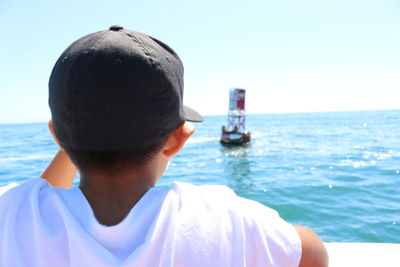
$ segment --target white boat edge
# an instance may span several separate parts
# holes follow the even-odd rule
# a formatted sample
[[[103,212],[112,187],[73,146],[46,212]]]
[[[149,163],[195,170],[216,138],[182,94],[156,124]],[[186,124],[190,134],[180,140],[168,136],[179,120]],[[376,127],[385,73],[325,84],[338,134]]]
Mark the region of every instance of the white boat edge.
[[[325,245],[328,251],[329,257],[329,267],[396,267],[400,267],[400,244],[392,243],[338,243],[324,242]]]

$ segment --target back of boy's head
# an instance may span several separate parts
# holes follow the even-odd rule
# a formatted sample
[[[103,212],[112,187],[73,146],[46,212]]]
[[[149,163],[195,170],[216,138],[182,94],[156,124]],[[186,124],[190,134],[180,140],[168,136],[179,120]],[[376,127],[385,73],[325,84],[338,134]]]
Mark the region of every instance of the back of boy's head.
[[[112,162],[117,166],[129,154],[131,159],[137,158],[137,164],[143,164],[141,158],[148,160],[165,142],[168,135],[186,121],[202,121],[202,117],[195,111],[183,105],[183,66],[177,54],[165,44],[145,34],[123,29],[121,26],[116,25],[107,30],[93,33],[85,36],[72,43],[58,59],[53,69],[49,82],[49,104],[52,115],[54,133],[62,146],[72,157],[75,162],[74,155],[78,155],[81,162],[91,158],[88,162],[95,160],[99,166]],[[78,168],[86,168],[87,164],[78,164]]]

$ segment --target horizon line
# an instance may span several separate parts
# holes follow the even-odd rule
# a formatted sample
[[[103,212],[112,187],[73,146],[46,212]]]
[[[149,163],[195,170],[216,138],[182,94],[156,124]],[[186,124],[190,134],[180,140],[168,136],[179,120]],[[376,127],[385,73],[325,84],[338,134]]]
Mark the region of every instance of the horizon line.
[[[283,114],[301,114],[322,113],[336,113],[357,112],[363,112],[384,111],[400,111],[400,108],[388,108],[386,109],[368,109],[346,110],[342,110],[310,111],[293,111],[261,112],[246,112],[246,115],[265,115],[272,114],[276,115]],[[28,121],[6,122],[0,122],[0,125],[10,125],[31,124],[37,124],[48,123],[48,120],[45,120],[41,121]],[[227,116],[228,114],[227,112],[223,114],[221,113],[209,114],[205,114],[201,116],[207,117],[220,116]]]

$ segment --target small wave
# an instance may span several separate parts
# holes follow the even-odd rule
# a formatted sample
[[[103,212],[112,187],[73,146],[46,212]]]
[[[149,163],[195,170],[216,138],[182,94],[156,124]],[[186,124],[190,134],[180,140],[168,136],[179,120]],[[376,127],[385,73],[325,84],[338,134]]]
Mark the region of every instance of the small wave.
[[[215,142],[220,140],[220,136],[216,136],[214,137],[203,137],[193,138],[189,139],[187,143],[190,144],[194,144],[210,142]],[[251,138],[253,138],[253,139],[262,137],[267,136],[267,134],[262,132],[254,132],[256,133],[251,133]]]
[[[189,139],[188,142],[189,144],[193,144],[209,142],[219,141],[219,137],[200,137],[202,138],[197,138]]]
[[[40,154],[36,155],[30,155],[17,157],[1,158],[0,157],[0,162],[4,162],[21,161],[35,160],[40,159],[47,159],[51,158],[51,155],[49,153],[48,155],[44,154]]]
[[[398,157],[399,155],[399,153],[394,151],[395,150],[389,150],[385,153],[386,152],[375,152],[365,151],[363,157],[365,159],[376,158],[374,159],[383,160],[388,159],[394,157]]]
[[[267,136],[267,133],[261,132],[253,132],[255,133],[251,133],[251,137],[254,138],[258,138],[262,137]]]
[[[377,164],[376,160],[367,161],[363,160],[357,160],[345,159],[347,160],[343,160],[337,165],[340,166],[351,166],[355,168],[365,167],[370,166],[374,166]]]

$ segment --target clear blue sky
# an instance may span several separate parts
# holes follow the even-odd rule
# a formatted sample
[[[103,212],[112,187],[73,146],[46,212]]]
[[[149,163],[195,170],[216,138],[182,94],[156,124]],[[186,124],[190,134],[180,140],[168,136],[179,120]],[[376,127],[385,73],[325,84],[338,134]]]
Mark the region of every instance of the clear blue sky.
[[[235,1],[214,0],[192,1],[188,0],[106,1],[95,0],[44,1],[0,0],[0,123],[47,121],[50,117],[47,102],[47,83],[50,72],[57,58],[70,43],[85,34],[105,29],[114,24],[121,24],[126,28],[144,32],[164,41],[177,51],[185,64],[185,103],[205,114],[226,114],[228,106],[228,90],[232,87],[247,88],[247,112],[252,113],[296,112],[377,109],[400,109],[400,1],[396,0],[313,0],[283,0],[279,1],[261,0]]]

